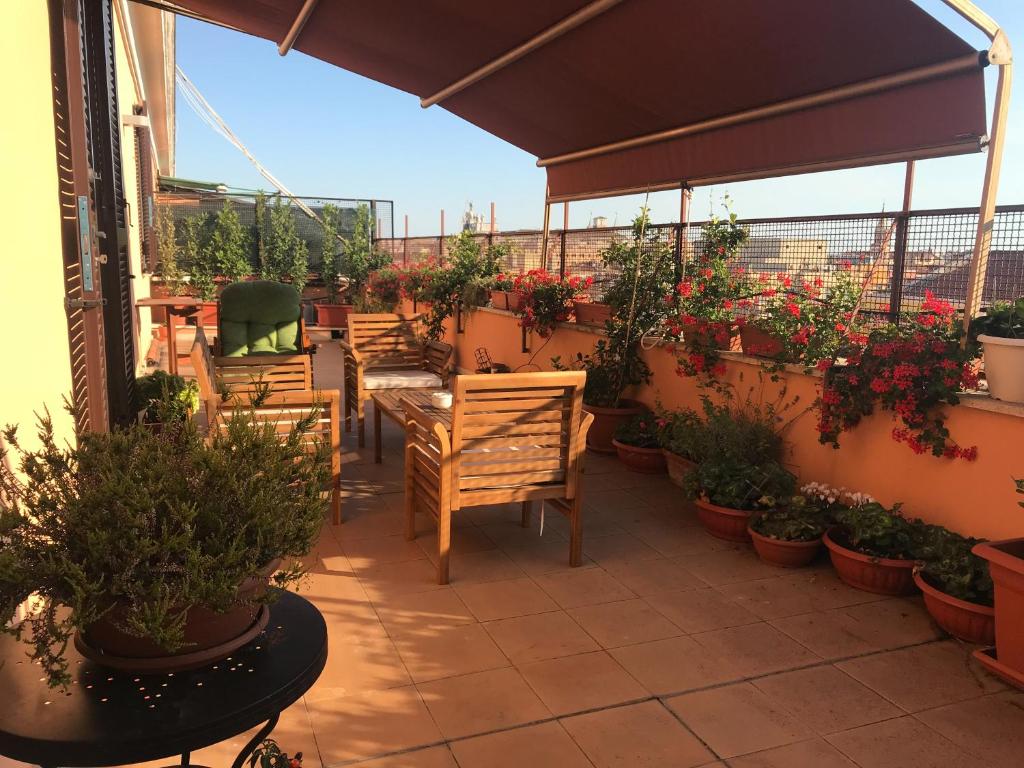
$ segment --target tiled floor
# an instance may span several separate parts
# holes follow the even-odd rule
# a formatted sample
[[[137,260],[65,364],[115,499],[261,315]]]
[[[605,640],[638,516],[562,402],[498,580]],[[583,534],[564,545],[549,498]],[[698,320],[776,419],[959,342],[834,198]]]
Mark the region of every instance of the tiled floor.
[[[631,474],[609,457],[587,456],[584,566],[570,569],[563,521],[552,516],[523,530],[515,507],[477,509],[458,515],[449,586],[436,586],[431,525],[421,519],[414,544],[402,537],[401,435],[388,421],[383,465],[372,464],[372,443],[359,451],[351,434],[344,439],[344,524],[327,526],[309,562],[312,573],[305,593],[324,612],[330,631],[330,661],[316,686],[285,714],[275,736],[287,751],[303,750],[306,766],[381,768],[601,768],[719,766],[738,768],[1019,768],[1024,752],[1024,695],[1007,689],[969,660],[970,649],[945,637],[932,625],[918,598],[886,599],[850,589],[837,580],[826,560],[797,572],[763,566],[749,547],[729,545],[704,535],[691,508],[665,478]],[[228,766],[242,739],[194,755],[202,765]],[[321,386],[336,375],[331,354],[317,358]]]

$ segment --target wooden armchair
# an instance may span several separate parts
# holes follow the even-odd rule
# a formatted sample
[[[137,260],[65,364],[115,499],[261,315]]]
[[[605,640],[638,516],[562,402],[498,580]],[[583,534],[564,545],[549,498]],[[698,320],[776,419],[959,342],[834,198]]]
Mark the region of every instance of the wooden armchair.
[[[251,355],[240,357],[214,357],[212,361],[216,378],[231,391],[252,393],[261,382],[268,385],[276,392],[313,389],[311,357],[305,354],[296,355]]]
[[[270,393],[257,399],[249,383],[231,391],[227,400],[222,396],[214,377],[214,360],[204,333],[199,329],[191,351],[191,358],[198,384],[200,397],[204,405],[208,429],[220,429],[226,415],[238,406],[251,408],[258,417],[274,421],[280,433],[286,433],[296,421],[304,417],[315,407],[320,408],[320,417],[306,438],[311,450],[317,438],[330,446],[331,474],[330,486],[326,491],[330,496],[330,505],[333,525],[341,523],[341,468],[340,413],[341,395],[337,390],[291,389],[278,391],[272,382]]]
[[[570,524],[569,565],[580,566],[582,555],[581,484],[586,435],[594,416],[581,411],[585,372],[573,371],[543,373],[464,375],[453,377],[454,400],[452,410],[437,409],[425,393],[412,393],[402,401],[406,416],[405,481],[406,536],[415,539],[415,514],[420,511],[429,513],[437,523],[439,545],[437,575],[439,585],[448,583],[452,514],[467,507],[513,502],[522,502],[522,526],[529,527],[533,501],[545,503],[568,517]]]
[[[437,341],[423,342],[420,337],[419,315],[401,314],[350,314],[348,318],[348,340],[339,342],[344,355],[344,391],[345,431],[351,431],[352,414],[356,414],[359,446],[365,446],[365,422],[364,405],[375,389],[417,389],[446,387],[453,367],[454,351],[451,345]]]

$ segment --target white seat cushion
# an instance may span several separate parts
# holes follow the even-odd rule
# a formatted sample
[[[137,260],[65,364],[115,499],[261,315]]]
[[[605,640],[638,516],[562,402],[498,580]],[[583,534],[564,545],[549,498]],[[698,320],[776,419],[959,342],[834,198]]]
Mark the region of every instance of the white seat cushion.
[[[443,385],[439,376],[431,372],[422,370],[367,371],[363,377],[363,385],[366,390],[413,388],[439,388]]]

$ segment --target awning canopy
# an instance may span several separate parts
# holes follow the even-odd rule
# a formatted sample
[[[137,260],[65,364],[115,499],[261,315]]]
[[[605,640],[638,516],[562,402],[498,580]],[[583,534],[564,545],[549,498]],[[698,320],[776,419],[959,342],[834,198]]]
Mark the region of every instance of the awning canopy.
[[[547,0],[543,2],[438,0],[176,0],[162,3],[279,43],[294,37],[295,49],[439,104],[468,121],[534,155],[547,170],[550,198],[558,200],[789,174],[979,151],[985,142],[984,56],[909,0]]]

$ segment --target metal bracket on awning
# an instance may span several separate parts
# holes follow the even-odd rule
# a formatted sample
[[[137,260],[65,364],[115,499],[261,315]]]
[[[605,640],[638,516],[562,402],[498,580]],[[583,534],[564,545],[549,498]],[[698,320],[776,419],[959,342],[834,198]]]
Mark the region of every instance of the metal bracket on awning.
[[[1005,66],[1013,63],[1012,51],[1007,37],[1001,28],[996,34],[989,49],[986,53],[986,59],[988,64],[998,66]]]

